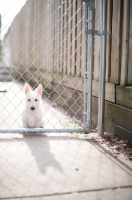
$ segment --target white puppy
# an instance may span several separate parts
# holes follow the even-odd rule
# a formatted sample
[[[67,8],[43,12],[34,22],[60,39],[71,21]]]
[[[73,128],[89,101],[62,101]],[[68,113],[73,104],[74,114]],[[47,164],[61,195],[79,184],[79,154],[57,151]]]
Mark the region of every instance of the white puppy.
[[[29,84],[25,83],[24,90],[24,91],[26,95],[25,110],[23,111],[22,120],[23,124],[23,128],[42,128],[44,124],[43,117],[43,115],[40,107],[41,103],[42,86],[40,83],[37,88],[36,87],[35,91],[32,90]]]

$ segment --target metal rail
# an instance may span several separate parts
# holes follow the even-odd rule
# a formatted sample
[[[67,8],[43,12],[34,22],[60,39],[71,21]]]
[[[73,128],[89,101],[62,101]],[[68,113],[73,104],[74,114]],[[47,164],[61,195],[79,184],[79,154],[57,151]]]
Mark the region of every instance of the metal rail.
[[[74,132],[85,132],[85,128],[81,127],[77,128],[0,128],[0,133],[34,133],[32,132],[37,133],[59,133]]]
[[[88,36],[88,48],[87,55],[88,65],[86,70],[86,64],[85,62],[84,77],[84,114],[85,124],[84,124],[86,131],[87,129],[86,133],[90,132],[92,129],[92,84],[93,66],[93,36],[94,35],[90,34]],[[85,32],[87,35],[87,28],[86,30],[87,26],[89,31],[89,29],[93,29],[93,22],[94,4],[94,0],[88,0],[86,1],[85,2]],[[86,16],[87,14],[86,9],[88,9],[88,20]],[[86,50],[86,45],[85,47],[85,52]],[[88,88],[88,91],[85,89]],[[88,26],[87,24],[88,22]]]

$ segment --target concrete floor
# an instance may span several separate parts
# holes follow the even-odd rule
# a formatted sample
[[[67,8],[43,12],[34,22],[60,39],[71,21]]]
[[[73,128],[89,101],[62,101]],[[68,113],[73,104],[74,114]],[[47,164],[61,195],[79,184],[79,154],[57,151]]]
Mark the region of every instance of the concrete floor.
[[[8,134],[0,134],[0,199],[32,199],[37,200],[41,199],[50,200],[78,200],[82,199],[91,200],[132,200],[132,170],[131,165],[128,165],[120,160],[110,155],[108,151],[99,144],[95,142],[92,138],[83,136],[81,137],[77,137],[73,134],[68,133],[58,134],[30,134]],[[5,127],[6,125],[15,126],[20,125],[19,121],[23,103],[23,94],[21,90],[17,90],[20,86],[15,84],[14,89],[3,96],[1,93],[1,108],[0,121]],[[16,113],[12,115],[15,119],[15,123],[8,114],[14,112]],[[13,105],[19,107],[20,113],[18,110],[14,111]],[[55,124],[56,116],[51,118]],[[5,86],[9,88],[11,83]],[[2,105],[6,105],[4,111]],[[63,121],[68,120],[66,116]],[[10,100],[15,103],[10,104]],[[53,107],[51,112],[55,111]],[[50,114],[49,115],[49,119],[51,119]],[[19,91],[19,95],[16,95]]]

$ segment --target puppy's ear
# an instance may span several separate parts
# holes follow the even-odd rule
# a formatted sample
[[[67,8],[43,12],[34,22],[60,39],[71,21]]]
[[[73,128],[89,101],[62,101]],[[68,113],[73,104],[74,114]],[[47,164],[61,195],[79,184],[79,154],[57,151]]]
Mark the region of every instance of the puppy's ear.
[[[42,85],[40,83],[37,88],[35,90],[38,94],[42,95]]]
[[[29,84],[27,83],[25,83],[24,88],[24,93],[26,94],[30,92],[31,90],[32,92],[32,90]]]

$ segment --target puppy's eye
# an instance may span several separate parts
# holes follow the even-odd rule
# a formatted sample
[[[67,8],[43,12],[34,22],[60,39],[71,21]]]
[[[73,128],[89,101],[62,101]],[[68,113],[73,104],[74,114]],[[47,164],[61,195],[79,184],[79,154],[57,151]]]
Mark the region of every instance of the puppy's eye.
[[[27,100],[30,101],[30,99]]]
[[[35,101],[38,101],[36,98]]]

